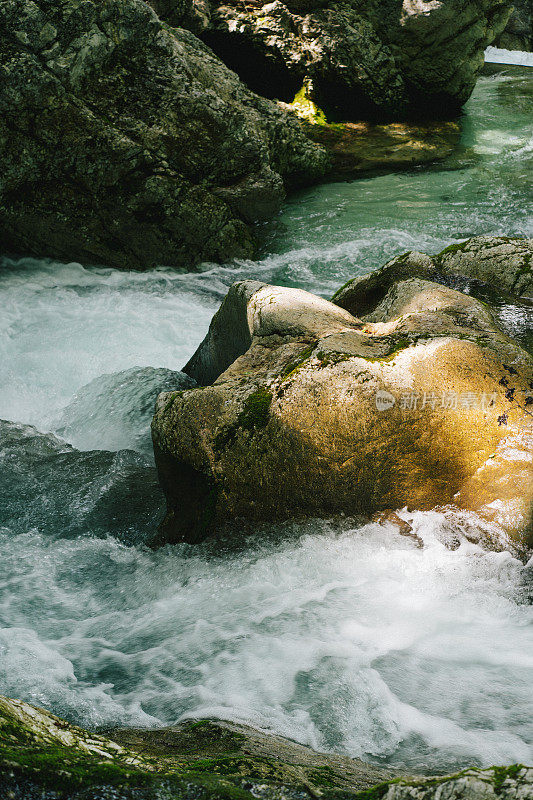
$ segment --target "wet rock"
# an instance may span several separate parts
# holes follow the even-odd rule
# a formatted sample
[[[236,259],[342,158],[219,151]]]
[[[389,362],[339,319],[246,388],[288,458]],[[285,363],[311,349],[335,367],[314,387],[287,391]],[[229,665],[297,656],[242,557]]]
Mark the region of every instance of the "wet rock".
[[[100,450],[81,452],[51,434],[40,433],[34,427],[0,420],[0,463],[5,489],[0,499],[0,526],[10,530],[13,535],[35,530],[47,536],[77,537],[81,535],[114,536],[127,543],[139,543],[152,537],[163,510],[163,499],[152,459],[130,450],[111,452]]]
[[[533,795],[533,770],[521,765],[466,770],[456,775],[432,777],[399,777],[393,772],[344,756],[320,753],[276,735],[266,734],[246,726],[214,720],[190,720],[171,728],[156,730],[133,729],[109,731],[106,736],[94,734],[72,725],[48,712],[17,700],[0,697],[0,785],[10,800],[141,800],[251,800],[258,797],[267,800],[304,800],[321,797],[327,800],[382,798],[389,800],[431,800],[436,797],[467,798],[474,800],[529,800]]]
[[[533,359],[501,331],[488,307],[467,295],[427,279],[435,266],[430,258],[419,253],[415,271],[405,258],[393,278],[380,285],[380,276],[369,276],[345,287],[334,304],[299,290],[245,283],[232,288],[197,355],[210,385],[188,391],[160,395],[152,426],[156,460],[167,501],[167,514],[156,542],[201,540],[221,523],[240,518],[256,521],[312,515],[372,513],[393,508],[428,509],[448,504],[475,511],[500,527],[503,544],[518,553],[531,546],[531,513],[533,506],[533,416],[529,410],[533,376]],[[232,364],[211,357],[213,340],[229,355],[232,329],[225,327],[225,307],[239,310],[242,330],[248,329],[248,337],[241,337]],[[190,372],[201,383],[200,372]]]
[[[302,91],[329,116],[351,120],[375,118],[402,118],[414,114],[451,115],[469,98],[483,63],[484,50],[504,28],[512,5],[504,0],[481,0],[466,4],[450,0],[435,2],[397,2],[390,0],[380,3],[354,2],[346,4],[312,0],[293,0],[286,3],[277,0],[269,3],[214,2],[210,25],[202,36],[221,57],[255,92],[289,102]]]
[[[496,287],[514,296],[525,299],[533,299],[533,240],[503,237],[480,236],[447,248],[435,257],[437,268],[446,275],[460,275],[475,279]]]
[[[520,299],[533,299],[533,240],[507,237],[479,236],[460,243],[451,245],[438,254],[431,256],[414,251],[400,255],[372,273],[351,280],[332,297],[334,303],[356,315],[368,314],[388,291],[395,281],[409,277],[417,277],[440,281],[449,280],[452,285],[458,281],[463,289],[469,285],[460,279],[472,279],[507,295]]]
[[[297,121],[276,105],[253,94],[188,30],[168,27],[143,0],[112,0],[103,4],[92,0],[6,0],[0,7],[0,231],[3,249],[125,268],[145,269],[158,264],[190,267],[202,260],[222,260],[235,256],[250,256],[254,248],[249,222],[262,219],[279,209],[286,188],[315,180],[324,173],[326,158],[322,149],[305,138]],[[184,2],[171,4],[178,18],[193,7]]]
[[[328,153],[332,163],[329,175],[335,179],[347,179],[359,173],[384,170],[389,171],[408,169],[414,166],[442,160],[453,153],[460,139],[460,127],[457,122],[449,121],[411,124],[405,123],[392,123],[385,125],[372,124],[367,122],[329,124],[325,122],[304,124],[305,131],[309,138],[323,146]]]

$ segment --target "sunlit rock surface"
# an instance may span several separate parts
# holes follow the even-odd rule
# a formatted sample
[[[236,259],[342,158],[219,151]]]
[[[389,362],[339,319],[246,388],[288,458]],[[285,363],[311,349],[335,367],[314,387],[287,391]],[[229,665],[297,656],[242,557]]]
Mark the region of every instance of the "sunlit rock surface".
[[[409,267],[409,253],[395,276],[387,282],[372,274],[345,286],[331,303],[304,291],[245,282],[233,286],[212,323],[208,335],[185,369],[203,388],[160,394],[152,427],[160,479],[167,498],[167,513],[158,541],[196,541],[206,536],[218,523],[239,517],[254,520],[337,513],[366,513],[401,507],[428,509],[448,504],[480,512],[499,525],[506,545],[524,553],[530,544],[533,473],[532,433],[533,359],[501,331],[488,307],[472,297],[427,279],[434,268],[431,258],[419,253],[417,269]],[[486,478],[475,484],[482,469]]]
[[[394,773],[344,756],[327,755],[274,735],[269,735],[245,726],[211,720],[190,720],[175,727],[156,730],[130,729],[110,731],[108,736],[97,735],[71,725],[46,711],[16,700],[0,697],[0,786],[9,800],[89,800],[204,800],[251,800],[258,797],[268,800],[305,800],[310,797],[406,800],[440,797],[485,800],[496,798],[528,800],[533,796],[533,770],[521,765],[466,770],[456,775],[432,778],[396,777]]]
[[[329,154],[332,163],[330,173],[332,178],[345,179],[363,172],[375,170],[398,170],[442,160],[452,154],[459,143],[460,135],[460,125],[453,121],[440,121],[428,123],[393,123],[382,125],[365,122],[329,124],[312,121],[303,124],[308,137],[323,146]]]

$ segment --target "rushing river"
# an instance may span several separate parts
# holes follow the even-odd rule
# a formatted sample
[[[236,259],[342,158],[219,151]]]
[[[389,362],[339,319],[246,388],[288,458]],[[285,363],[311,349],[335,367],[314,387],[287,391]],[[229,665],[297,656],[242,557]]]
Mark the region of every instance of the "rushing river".
[[[0,414],[0,431],[0,693],[33,701],[85,726],[172,724],[185,716],[212,715],[249,722],[316,746],[411,769],[434,771],[465,765],[533,761],[533,610],[530,593],[533,570],[504,553],[487,553],[463,539],[460,520],[436,512],[408,514],[425,547],[400,536],[393,525],[337,520],[264,528],[240,550],[178,546],[151,552],[141,544],[162,516],[162,500],[154,472],[148,428],[155,395],[184,379],[177,373],[203,337],[212,315],[231,281],[245,276],[300,287],[328,296],[351,276],[373,269],[407,248],[436,253],[446,245],[479,233],[532,236],[531,191],[533,90],[530,70],[516,68],[482,78],[466,108],[460,147],[443,165],[315,188],[290,199],[279,218],[263,230],[263,255],[260,261],[205,267],[194,275],[162,269],[140,274],[32,259],[2,260],[0,275]],[[510,309],[503,311],[511,327],[520,323]]]

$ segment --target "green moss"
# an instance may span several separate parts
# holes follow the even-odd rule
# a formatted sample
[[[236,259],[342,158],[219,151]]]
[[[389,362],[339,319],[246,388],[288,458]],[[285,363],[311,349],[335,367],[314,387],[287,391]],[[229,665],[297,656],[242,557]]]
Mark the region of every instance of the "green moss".
[[[354,795],[354,800],[381,800],[387,792],[391,785],[394,781],[389,782],[381,783],[369,789],[358,792]]]
[[[115,786],[120,785],[140,787],[154,785],[155,773],[131,767],[115,759],[106,761],[73,748],[62,747],[55,744],[41,744],[9,746],[2,743],[2,750],[0,758],[0,773],[6,768],[28,775],[33,775],[46,785],[59,788],[80,788],[96,785],[106,785]]]
[[[263,781],[267,780],[279,783],[283,781],[285,776],[282,764],[266,757],[225,757],[198,759],[188,765],[188,771],[192,773],[198,773],[237,778],[244,778]]]
[[[508,778],[515,779],[518,775],[521,769],[523,769],[523,765],[519,764],[515,764],[507,767],[503,766],[496,766],[492,768],[494,775],[494,788],[496,793],[499,794],[503,789],[503,785]]]
[[[249,395],[244,402],[243,409],[240,413],[235,422],[220,429],[214,438],[213,443],[213,449],[215,457],[233,441],[239,429],[249,430],[252,431],[266,426],[269,419],[269,412],[273,396],[268,390],[262,387]]]
[[[206,731],[212,731],[213,729],[218,731],[218,726],[214,725],[211,720],[201,720],[197,721],[188,723],[188,728],[198,731],[199,730]]]
[[[251,794],[222,777],[226,774],[231,774],[231,770],[216,769],[215,759],[209,768],[209,761],[204,762],[205,770],[199,769],[191,764],[168,771],[158,771],[133,767],[114,759],[107,761],[75,749],[52,744],[28,746],[6,746],[2,743],[0,759],[0,784],[4,774],[6,778],[19,775],[49,789],[59,791],[59,797],[66,796],[72,791],[100,787],[107,787],[149,790],[150,794],[142,797],[155,796],[158,789],[163,788],[173,797],[218,798],[222,800],[252,800]]]
[[[254,430],[257,428],[265,427],[269,419],[269,412],[273,397],[271,393],[263,387],[261,387],[247,397],[244,403],[243,409],[238,418],[238,427],[248,430]]]
[[[170,395],[164,406],[163,410],[163,414],[167,413],[177,399],[181,398],[187,390],[175,390],[177,391],[172,391],[168,393]]]
[[[415,336],[409,337],[403,334],[398,334],[390,337],[390,347],[387,353],[382,356],[374,357],[358,356],[369,362],[378,362],[385,363],[393,360],[398,353],[399,352],[418,342],[422,338],[427,338],[423,336],[419,337]]]
[[[303,352],[297,357],[289,362],[281,373],[280,378],[285,379],[294,373],[309,359],[317,344],[313,343],[303,350]]]
[[[314,102],[309,96],[309,87],[304,83],[299,91],[295,96],[291,104],[292,109],[302,118],[312,124],[327,125],[326,117],[324,113]]]
[[[314,786],[334,788],[340,784],[335,773],[331,767],[325,765],[317,768],[309,772],[309,778]]]
[[[468,247],[469,240],[459,243],[450,245],[444,249],[438,254],[434,258],[439,259],[446,255],[464,251]]]
[[[319,360],[319,368],[323,368],[341,363],[348,360],[354,356],[349,354],[331,351],[327,351],[325,352],[318,352],[317,357]]]

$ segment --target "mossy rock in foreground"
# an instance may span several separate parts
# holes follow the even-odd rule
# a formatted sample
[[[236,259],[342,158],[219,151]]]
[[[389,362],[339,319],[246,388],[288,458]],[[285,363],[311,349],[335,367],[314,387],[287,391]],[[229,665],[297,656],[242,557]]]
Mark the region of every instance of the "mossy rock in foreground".
[[[192,720],[173,728],[154,730],[117,730],[110,732],[110,737],[96,735],[71,725],[47,712],[19,701],[0,697],[0,798],[12,800],[202,800],[251,800],[258,797],[267,800],[304,800],[309,797],[367,800],[420,798],[430,800],[445,783],[447,800],[468,796],[469,800],[497,798],[533,799],[533,770],[519,765],[465,771],[456,775],[432,778],[406,778],[344,756],[322,754],[277,736],[268,735],[247,727],[214,720]]]

